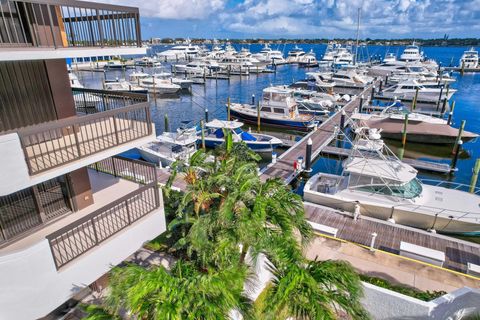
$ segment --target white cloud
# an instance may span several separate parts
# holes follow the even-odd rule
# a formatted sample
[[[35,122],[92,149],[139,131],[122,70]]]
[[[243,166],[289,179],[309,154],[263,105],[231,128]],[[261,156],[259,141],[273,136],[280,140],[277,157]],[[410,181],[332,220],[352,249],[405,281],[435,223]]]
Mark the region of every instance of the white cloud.
[[[139,7],[141,16],[168,19],[175,19],[179,20],[184,19],[204,19],[217,12],[224,9],[226,0],[93,0],[99,2],[108,2],[114,4]]]

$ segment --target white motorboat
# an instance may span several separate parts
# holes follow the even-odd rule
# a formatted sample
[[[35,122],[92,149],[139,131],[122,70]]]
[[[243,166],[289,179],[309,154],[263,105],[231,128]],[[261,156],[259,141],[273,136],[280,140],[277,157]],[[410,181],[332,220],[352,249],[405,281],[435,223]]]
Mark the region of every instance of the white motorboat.
[[[476,193],[462,192],[460,187],[451,182],[444,183],[450,185],[452,189],[442,186],[441,182],[433,182],[424,183],[417,178],[417,170],[399,160],[384,146],[388,154],[370,149],[367,153],[358,148],[353,148],[350,157],[343,162],[343,171],[341,175],[318,173],[308,180],[304,188],[304,199],[310,202],[375,218],[413,227],[445,233],[476,235],[480,234],[480,198]]]
[[[150,76],[140,80],[140,86],[144,88],[148,89],[148,92],[154,92],[160,94],[172,94],[176,93],[181,90],[181,86],[173,83],[169,80],[156,78],[152,76]]]
[[[176,161],[180,161],[187,163],[192,155],[197,151],[197,135],[196,128],[192,128],[188,129],[179,129],[175,132],[165,132],[157,137],[156,140],[138,148],[140,155],[146,160],[164,167],[169,166]]]
[[[433,83],[433,86],[427,87],[415,80],[407,80],[407,81],[396,84],[383,89],[379,94],[384,98],[392,99],[409,100],[413,100],[415,96],[418,88],[417,101],[431,102],[435,102],[439,100],[443,101],[445,99],[450,100],[451,96],[458,90],[452,89],[447,90],[440,87],[439,88],[437,83]]]
[[[336,52],[334,54],[334,60],[333,62],[335,66],[340,67],[346,66],[348,65],[352,65],[354,60],[354,56],[351,51],[351,47],[344,47],[340,46],[336,48]]]
[[[190,79],[184,78],[173,77],[171,73],[165,72],[154,73],[153,75],[155,78],[169,81],[174,84],[178,85],[183,89],[190,89],[194,82]]]
[[[196,57],[200,53],[200,48],[197,46],[189,44],[184,45],[180,45],[174,46],[167,50],[160,52],[156,54],[160,61],[169,61],[188,60]]]
[[[298,64],[311,66],[319,64],[318,63],[315,53],[314,54],[313,49],[312,49],[307,53],[306,53],[298,58],[297,60]]]
[[[292,50],[291,49],[288,53],[288,55],[286,59],[286,62],[291,63],[298,63],[302,57],[304,54],[305,56],[305,51],[296,45],[295,46]]]
[[[136,66],[145,67],[160,67],[162,63],[155,58],[149,57],[143,57],[140,59],[135,60],[135,64]]]
[[[242,57],[237,55],[233,55],[225,54],[224,57],[219,60],[218,63],[221,68],[225,70],[236,71],[246,71],[250,72],[251,71],[262,72],[266,69],[265,65],[260,63],[260,61],[253,57]]]
[[[268,44],[267,42],[259,53],[257,53],[253,54],[250,56],[264,63],[278,64],[282,64],[286,63],[286,60],[285,60],[281,51],[277,50],[273,50]]]
[[[122,61],[115,59],[107,62],[104,66],[105,69],[120,69],[125,68],[126,65]]]
[[[118,80],[114,81],[104,82],[104,88],[105,90],[121,92],[145,93],[148,93],[148,90],[137,85],[131,83],[125,80]]]
[[[478,67],[479,65],[479,53],[473,47],[468,50],[464,52],[459,62],[459,66],[462,67],[469,69],[473,69]]]
[[[282,141],[279,139],[270,135],[243,131],[241,128],[244,124],[238,121],[226,121],[215,119],[214,120],[206,123],[205,139],[205,145],[210,148],[213,148],[221,144],[225,141],[224,130],[231,131],[233,142],[237,142],[244,141],[248,147],[254,151],[259,152],[271,152],[276,148],[282,145]],[[199,135],[198,139],[201,140],[201,136]]]
[[[385,63],[389,63],[397,61],[396,55],[393,53],[387,53],[382,62]]]
[[[80,82],[77,76],[72,72],[70,71],[68,72],[70,85],[73,88],[84,88],[84,87]]]
[[[261,123],[271,126],[306,131],[313,129],[320,123],[319,119],[313,115],[309,114],[300,113],[298,106],[295,100],[294,93],[292,89],[284,87],[268,87],[263,90],[263,95],[259,111],[255,105],[233,103],[230,108],[231,116],[249,123],[257,124],[260,118]]]
[[[340,87],[348,87],[363,88],[372,83],[374,78],[366,75],[359,72],[355,69],[340,69],[333,73],[323,73],[324,77],[335,82],[335,86]],[[327,76],[330,75],[330,78]]]
[[[412,45],[408,45],[404,50],[400,57],[401,62],[402,61],[408,62],[415,61],[423,61],[424,59],[423,52],[420,52],[420,50],[418,46],[413,41]]]

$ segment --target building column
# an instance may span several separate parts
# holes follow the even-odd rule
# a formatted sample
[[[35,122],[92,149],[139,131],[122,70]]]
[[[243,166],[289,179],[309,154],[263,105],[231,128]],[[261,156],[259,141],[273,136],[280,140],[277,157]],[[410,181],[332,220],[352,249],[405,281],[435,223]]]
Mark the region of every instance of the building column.
[[[74,211],[82,210],[83,209],[94,203],[93,194],[88,173],[88,168],[84,167],[73,171],[68,174],[69,180],[70,190],[72,202],[74,206]]]

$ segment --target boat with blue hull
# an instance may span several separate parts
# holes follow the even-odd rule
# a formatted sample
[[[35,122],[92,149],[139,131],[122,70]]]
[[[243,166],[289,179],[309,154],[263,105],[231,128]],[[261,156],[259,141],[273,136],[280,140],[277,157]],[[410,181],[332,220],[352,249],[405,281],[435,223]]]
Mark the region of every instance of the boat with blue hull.
[[[272,152],[275,148],[279,147],[283,144],[281,140],[270,135],[243,131],[241,127],[245,124],[238,121],[224,121],[215,119],[216,120],[206,123],[205,142],[206,147],[213,148],[221,144],[225,141],[225,131],[230,131],[234,142],[244,141],[248,147],[254,151],[259,152]],[[201,141],[201,135],[197,138]]]
[[[293,91],[289,88],[279,87],[270,87],[263,90],[263,97],[259,107],[254,105],[233,103],[230,107],[230,113],[233,118],[239,119],[245,122],[256,124],[260,118],[261,124],[274,127],[292,129],[302,131],[308,131],[315,128],[319,125],[320,121],[319,117],[309,114],[300,113],[298,106],[295,99]]]

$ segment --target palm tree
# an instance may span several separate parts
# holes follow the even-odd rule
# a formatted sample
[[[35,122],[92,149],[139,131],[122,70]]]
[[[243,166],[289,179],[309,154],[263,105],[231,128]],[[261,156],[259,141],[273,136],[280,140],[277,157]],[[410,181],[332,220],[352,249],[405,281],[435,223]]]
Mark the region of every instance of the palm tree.
[[[274,277],[272,284],[267,290],[261,312],[263,319],[285,319],[290,318],[307,320],[322,319],[337,319],[340,314],[347,314],[353,319],[368,319],[369,317],[359,302],[362,292],[359,276],[348,263],[339,261],[309,261],[311,262],[289,264],[281,267],[271,266]]]
[[[113,269],[110,284],[110,293],[105,303],[114,314],[119,314],[123,311],[127,311],[130,318],[156,320],[209,319],[227,319],[232,310],[237,310],[247,318],[249,317],[250,303],[242,294],[244,281],[247,274],[247,268],[233,266],[218,271],[214,270],[204,271],[197,269],[193,264],[179,261],[169,271],[162,267],[157,267],[149,269],[134,265]]]

